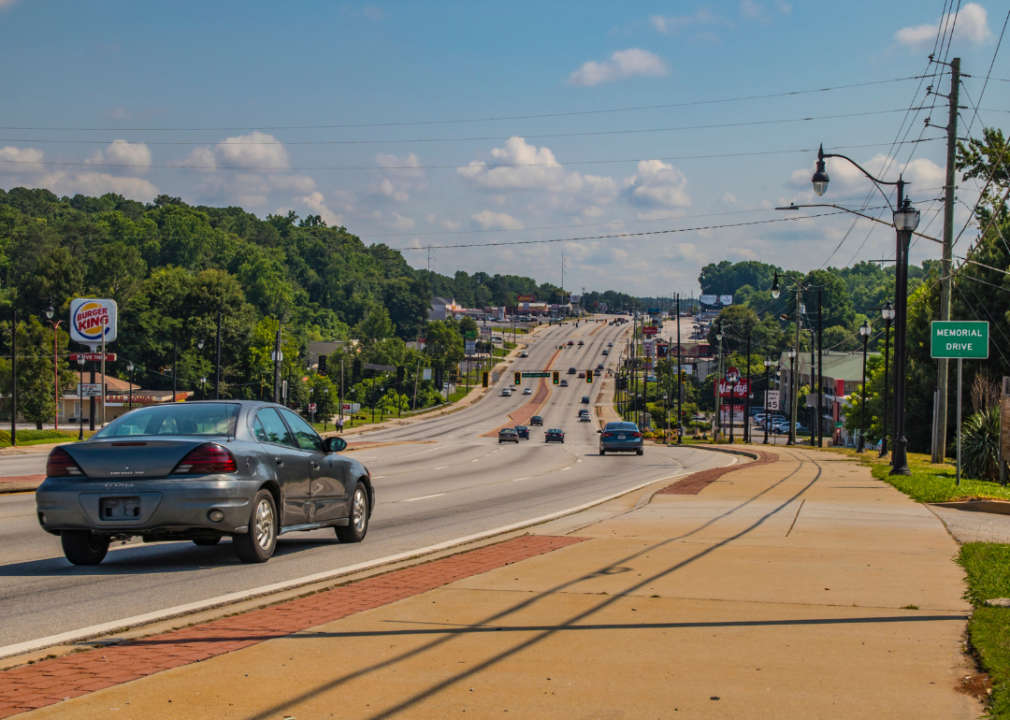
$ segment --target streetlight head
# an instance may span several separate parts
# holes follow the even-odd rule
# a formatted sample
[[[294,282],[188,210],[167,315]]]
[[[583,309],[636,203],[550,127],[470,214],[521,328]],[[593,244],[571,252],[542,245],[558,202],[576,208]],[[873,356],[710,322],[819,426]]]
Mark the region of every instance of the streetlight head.
[[[54,313],[54,309],[51,296],[50,296],[48,305],[45,310],[45,314],[48,320],[52,320]]]
[[[864,320],[864,323],[860,326],[859,331],[860,335],[867,337],[871,334],[871,327],[868,322]]]
[[[825,170],[825,164],[823,150],[823,145],[818,150],[818,159],[816,165],[816,170],[812,178],[812,182],[815,193],[819,196],[823,196],[827,190],[829,182],[829,177]]]
[[[787,355],[791,360],[795,358],[797,353],[796,352],[795,348],[791,348],[787,351]]]
[[[895,315],[895,312],[892,301],[888,301],[884,307],[881,311],[882,319],[889,321],[894,319]]]
[[[778,275],[776,270],[773,282],[771,289],[771,294],[774,299],[778,299],[781,293]]]
[[[763,365],[767,368],[772,367],[770,366],[774,363],[771,359],[766,357],[763,362]]]
[[[897,230],[908,232],[914,232],[919,223],[920,217],[920,211],[911,206],[910,200],[906,198],[902,206],[893,214],[894,224]]]
[[[127,370],[132,373],[134,369],[134,365],[132,362],[128,362],[127,365]]]

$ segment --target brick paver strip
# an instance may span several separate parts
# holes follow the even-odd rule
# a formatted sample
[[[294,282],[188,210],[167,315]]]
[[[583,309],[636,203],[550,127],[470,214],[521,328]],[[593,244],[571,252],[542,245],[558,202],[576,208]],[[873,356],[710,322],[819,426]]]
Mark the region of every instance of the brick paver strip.
[[[204,660],[272,639],[278,638],[417,595],[456,581],[583,541],[580,537],[524,536],[497,544],[366,579],[273,606],[131,642],[45,660],[0,673],[0,719],[177,667]]]
[[[765,451],[751,449],[760,456],[758,460],[742,465],[735,465],[701,471],[688,476],[659,491],[657,494],[697,495],[706,487],[724,475],[728,473],[774,463],[778,460],[778,455],[774,453]]]

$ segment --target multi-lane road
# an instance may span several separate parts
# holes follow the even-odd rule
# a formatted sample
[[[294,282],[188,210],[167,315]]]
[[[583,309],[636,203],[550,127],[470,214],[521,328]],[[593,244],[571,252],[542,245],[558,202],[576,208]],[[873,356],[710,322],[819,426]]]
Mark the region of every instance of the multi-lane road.
[[[280,538],[275,556],[265,565],[244,565],[236,561],[227,542],[208,548],[185,542],[145,545],[136,541],[112,548],[106,560],[97,567],[74,567],[64,559],[58,539],[43,532],[37,524],[33,493],[0,496],[0,656],[5,648],[194,603],[202,603],[422,549],[574,509],[653,481],[731,462],[724,456],[695,449],[647,447],[644,455],[598,456],[597,423],[580,423],[577,417],[583,395],[590,395],[592,406],[610,400],[599,379],[591,385],[566,372],[616,364],[617,354],[601,355],[609,341],[617,348],[628,327],[586,322],[542,329],[527,340],[529,357],[512,361],[498,383],[481,400],[462,410],[408,425],[354,436],[349,440],[382,443],[353,451],[371,470],[378,498],[367,540],[357,545],[339,545],[332,531],[293,533]],[[544,418],[544,428],[532,428],[531,439],[518,444],[499,444],[493,432],[536,397],[540,380],[523,380],[535,394],[501,397],[501,387],[512,386],[512,370],[534,372],[548,370],[551,360],[571,385],[567,388],[552,386],[538,413]],[[45,455],[0,459],[0,475],[19,475],[44,472]],[[544,443],[542,429],[562,427],[567,433],[565,445]],[[569,339],[585,345],[566,346]]]

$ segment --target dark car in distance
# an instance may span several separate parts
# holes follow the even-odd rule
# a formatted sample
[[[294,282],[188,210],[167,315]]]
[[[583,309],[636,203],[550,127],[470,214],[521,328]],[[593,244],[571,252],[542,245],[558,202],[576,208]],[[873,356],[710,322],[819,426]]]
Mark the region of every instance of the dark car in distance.
[[[556,442],[564,443],[565,434],[563,430],[559,429],[548,429],[545,433],[545,443]]]
[[[519,436],[515,428],[503,428],[499,430],[498,437],[498,443],[511,442],[519,443]]]
[[[523,425],[519,425],[514,428],[519,438],[524,439],[530,439],[530,432],[529,427]]]
[[[543,417],[535,415],[530,418],[530,426],[543,426]]]
[[[604,455],[608,452],[634,452],[638,455],[643,455],[644,449],[642,434],[637,425],[631,422],[618,421],[607,423],[603,429],[599,431],[600,435],[599,455]]]
[[[257,401],[199,401],[139,408],[123,415],[85,441],[54,448],[49,454],[45,479],[36,492],[38,520],[45,531],[60,537],[65,556],[75,565],[95,565],[104,560],[111,542],[140,536],[146,542],[189,540],[200,546],[214,545],[227,536],[241,562],[266,562],[274,553],[279,534],[333,527],[340,542],[360,542],[365,536],[375,497],[368,470],[357,460],[336,455],[347,446],[341,438],[322,439],[306,421],[283,406]]]

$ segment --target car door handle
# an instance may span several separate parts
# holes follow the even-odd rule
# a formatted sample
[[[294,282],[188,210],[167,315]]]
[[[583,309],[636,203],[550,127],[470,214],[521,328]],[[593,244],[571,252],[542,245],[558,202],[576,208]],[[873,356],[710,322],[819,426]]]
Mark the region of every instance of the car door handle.
[[[318,470],[320,466],[319,463],[313,461],[313,462],[310,463],[312,469]]]
[[[278,466],[283,466],[284,462],[282,458],[280,457],[275,457],[275,461]]]

